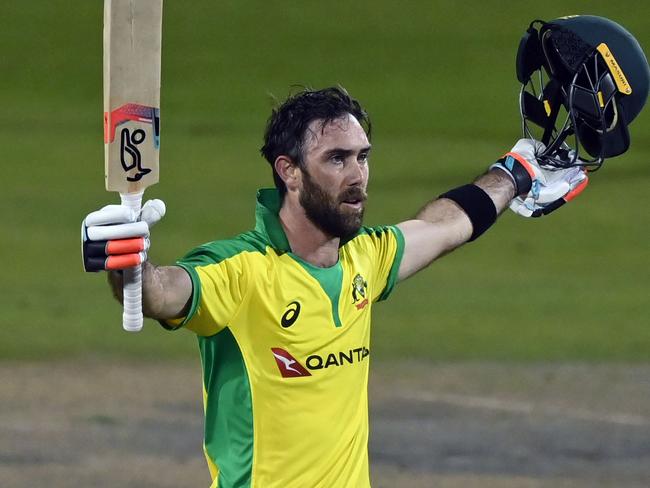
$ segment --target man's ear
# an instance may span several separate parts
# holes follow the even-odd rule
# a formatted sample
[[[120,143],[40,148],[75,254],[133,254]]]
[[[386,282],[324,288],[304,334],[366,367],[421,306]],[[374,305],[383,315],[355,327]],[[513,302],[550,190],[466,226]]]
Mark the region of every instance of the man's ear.
[[[274,165],[275,170],[285,184],[289,192],[298,188],[300,180],[300,171],[298,165],[294,163],[292,159],[285,155],[281,155],[276,158]]]

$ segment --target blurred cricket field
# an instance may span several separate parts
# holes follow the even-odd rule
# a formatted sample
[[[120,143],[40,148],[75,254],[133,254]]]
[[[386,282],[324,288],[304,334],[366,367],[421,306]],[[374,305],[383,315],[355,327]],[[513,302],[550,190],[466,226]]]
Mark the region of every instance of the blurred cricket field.
[[[153,231],[151,260],[169,264],[195,245],[244,231],[252,225],[255,189],[271,185],[270,169],[259,155],[264,124],[272,106],[272,96],[283,99],[294,85],[326,86],[340,83],[366,105],[374,124],[368,224],[394,223],[411,216],[429,199],[454,186],[471,180],[511,146],[520,134],[513,60],[520,37],[532,18],[548,18],[584,10],[578,2],[515,3],[505,8],[500,2],[300,2],[166,2],[164,18],[161,179],[145,196],[163,198],[168,206],[168,217]],[[509,213],[485,237],[437,263],[413,279],[400,285],[390,302],[376,307],[373,344],[375,357],[413,356],[438,360],[485,359],[524,360],[650,360],[650,297],[649,248],[650,116],[644,112],[632,125],[632,149],[593,175],[588,192],[548,219],[528,221]],[[3,46],[0,83],[0,135],[4,164],[2,273],[3,320],[11,329],[0,343],[0,357],[15,359],[108,355],[163,357],[195,355],[191,334],[168,335],[151,322],[144,333],[134,337],[119,330],[120,307],[111,300],[102,275],[83,275],[79,255],[79,223],[87,212],[118,199],[103,188],[101,77],[101,1],[4,1],[0,31]],[[625,10],[608,2],[591,2],[589,11],[621,21],[648,49],[650,34],[644,2],[624,2]]]
[[[342,85],[366,107],[374,124],[367,225],[395,223],[412,216],[424,203],[450,188],[470,181],[511,147],[521,134],[514,60],[519,40],[531,21],[579,13],[601,15],[622,23],[650,52],[650,8],[645,1],[548,1],[544,2],[335,0],[325,2],[164,0],[160,183],[148,189],[144,197],[164,199],[169,212],[152,232],[151,261],[167,265],[200,243],[231,236],[252,227],[255,189],[272,185],[271,170],[259,154],[265,122],[273,105],[299,86]],[[119,199],[104,190],[102,122],[102,2],[98,0],[2,0],[0,10],[0,140],[3,173],[0,295],[3,307],[0,361],[13,371],[71,362],[197,364],[195,338],[185,331],[168,333],[149,319],[142,334],[121,331],[121,307],[112,299],[103,275],[82,272],[79,240],[81,219],[90,211]],[[385,365],[406,360],[437,364],[495,364],[519,366],[546,364],[631,365],[647,372],[650,349],[650,109],[632,123],[630,153],[606,162],[580,197],[548,218],[528,221],[509,212],[481,239],[446,257],[398,287],[389,301],[375,306],[372,343],[372,360]],[[650,406],[648,377],[640,382]]]

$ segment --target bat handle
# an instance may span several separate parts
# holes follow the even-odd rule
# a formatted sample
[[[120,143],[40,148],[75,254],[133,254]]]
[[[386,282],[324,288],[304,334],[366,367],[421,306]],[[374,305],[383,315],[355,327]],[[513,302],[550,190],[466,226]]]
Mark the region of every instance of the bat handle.
[[[141,330],[143,325],[142,302],[142,264],[138,266],[124,270],[123,275],[124,280],[123,287],[123,329],[130,332],[137,332]],[[121,204],[130,208],[139,214],[141,207],[143,191],[135,193],[120,193]]]

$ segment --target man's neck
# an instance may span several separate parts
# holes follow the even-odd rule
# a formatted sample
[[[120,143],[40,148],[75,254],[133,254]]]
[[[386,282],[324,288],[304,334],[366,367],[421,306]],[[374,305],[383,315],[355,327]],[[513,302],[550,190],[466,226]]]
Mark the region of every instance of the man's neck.
[[[289,199],[285,198],[279,213],[279,218],[293,253],[305,261],[317,267],[330,267],[338,263],[340,238],[327,235],[309,219],[301,205]]]

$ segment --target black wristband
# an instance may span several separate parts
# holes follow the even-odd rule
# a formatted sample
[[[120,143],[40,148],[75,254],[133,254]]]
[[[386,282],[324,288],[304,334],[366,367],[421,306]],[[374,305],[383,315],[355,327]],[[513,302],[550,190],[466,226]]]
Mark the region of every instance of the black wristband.
[[[473,241],[481,235],[496,221],[497,211],[493,201],[487,193],[478,186],[471,184],[467,184],[451,190],[438,197],[453,200],[468,215],[473,227],[473,231],[469,241]]]

